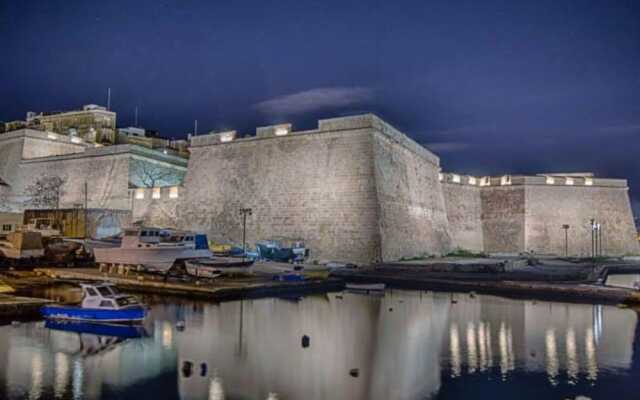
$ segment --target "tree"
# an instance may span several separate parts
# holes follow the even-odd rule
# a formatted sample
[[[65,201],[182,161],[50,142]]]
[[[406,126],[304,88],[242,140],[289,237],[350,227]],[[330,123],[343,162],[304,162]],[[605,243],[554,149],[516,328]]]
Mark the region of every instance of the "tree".
[[[26,194],[29,198],[28,203],[35,208],[53,208],[58,209],[60,206],[60,199],[64,193],[63,187],[67,180],[66,178],[55,176],[45,176],[40,178],[39,178],[31,185],[25,189]]]
[[[181,182],[182,174],[178,171],[172,168],[162,166],[154,163],[135,159],[131,159],[131,179],[136,186],[149,187],[157,187],[162,186],[177,185]]]

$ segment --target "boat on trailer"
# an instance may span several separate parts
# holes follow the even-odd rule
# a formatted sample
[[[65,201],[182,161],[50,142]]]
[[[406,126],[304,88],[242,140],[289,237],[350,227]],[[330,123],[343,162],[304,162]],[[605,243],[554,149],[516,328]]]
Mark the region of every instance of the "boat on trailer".
[[[165,273],[169,271],[177,262],[193,259],[208,258],[212,256],[206,235],[187,232],[156,228],[135,227],[125,229],[121,244],[117,247],[93,248],[96,263],[100,264],[115,265],[140,266],[148,270]]]
[[[99,284],[81,284],[83,296],[80,306],[70,305],[48,305],[41,308],[41,313],[44,318],[58,320],[65,320],[95,322],[116,323],[133,323],[143,321],[146,315],[146,308],[133,296],[122,294],[118,290],[114,285],[107,283]]]

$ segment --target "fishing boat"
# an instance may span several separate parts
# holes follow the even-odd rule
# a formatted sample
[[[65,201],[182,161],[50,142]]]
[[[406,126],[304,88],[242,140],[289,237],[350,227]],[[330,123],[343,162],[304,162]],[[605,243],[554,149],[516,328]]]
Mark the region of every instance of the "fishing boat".
[[[206,235],[187,232],[155,228],[135,227],[125,229],[121,244],[117,247],[93,248],[96,263],[103,264],[141,266],[149,270],[166,273],[179,261],[202,258],[209,258],[213,255],[209,249]]]
[[[351,283],[347,283],[346,285],[346,289],[354,291],[367,292],[377,292],[384,291],[385,289],[385,284],[383,283],[365,284]]]
[[[243,274],[248,274],[252,273],[252,267],[255,260],[246,260],[240,261],[236,259],[220,259],[212,258],[210,259],[197,259],[185,261],[186,270],[188,274],[196,277],[213,278],[224,275]]]
[[[107,283],[100,284],[81,284],[83,296],[80,306],[66,305],[49,305],[42,307],[41,312],[42,316],[47,319],[85,321],[93,322],[126,323],[140,322],[145,318],[146,312],[145,307],[134,297],[129,295],[121,294],[114,285]]]

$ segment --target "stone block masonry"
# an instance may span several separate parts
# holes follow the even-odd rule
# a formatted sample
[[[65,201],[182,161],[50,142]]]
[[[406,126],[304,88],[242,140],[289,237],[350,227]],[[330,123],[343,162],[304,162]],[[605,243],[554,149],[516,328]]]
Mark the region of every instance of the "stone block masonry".
[[[242,236],[241,218],[238,211],[241,207],[251,207],[254,215],[247,220],[247,239],[249,244],[262,239],[277,238],[304,239],[312,250],[314,259],[337,259],[359,261],[387,260],[449,251],[450,244],[442,194],[438,180],[438,158],[373,115],[321,120],[317,130],[291,133],[288,125],[260,128],[260,136],[225,142],[219,139],[226,133],[196,137],[192,142],[191,157],[185,183],[185,201],[178,211],[180,224],[185,228],[203,230],[218,240],[240,243]]]

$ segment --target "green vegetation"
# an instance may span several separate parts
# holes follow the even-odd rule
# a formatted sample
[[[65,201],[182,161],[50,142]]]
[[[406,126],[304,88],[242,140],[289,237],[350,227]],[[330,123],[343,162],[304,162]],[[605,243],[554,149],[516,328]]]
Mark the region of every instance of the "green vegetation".
[[[485,258],[488,256],[484,253],[480,252],[475,252],[468,250],[460,248],[456,248],[456,249],[446,255],[446,257],[455,257],[476,258]]]

